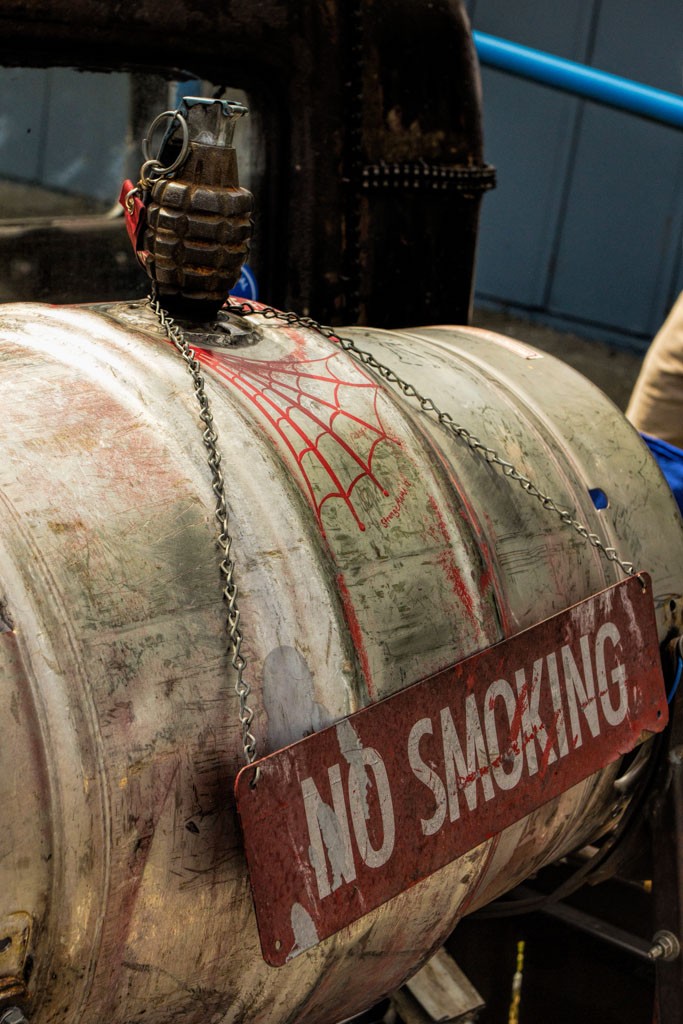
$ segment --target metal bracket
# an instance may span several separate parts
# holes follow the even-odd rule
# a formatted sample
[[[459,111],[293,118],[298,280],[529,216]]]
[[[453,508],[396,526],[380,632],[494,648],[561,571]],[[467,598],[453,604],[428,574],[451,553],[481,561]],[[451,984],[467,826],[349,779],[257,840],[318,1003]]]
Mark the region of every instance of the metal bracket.
[[[661,948],[659,954],[655,953],[658,1017],[660,1024],[678,1024],[683,1018],[683,958],[678,953],[678,939],[683,933],[683,790],[683,702],[679,696],[672,703],[668,756],[662,763],[659,790],[653,802],[651,821],[651,845],[653,865],[654,924],[659,927],[652,944]]]

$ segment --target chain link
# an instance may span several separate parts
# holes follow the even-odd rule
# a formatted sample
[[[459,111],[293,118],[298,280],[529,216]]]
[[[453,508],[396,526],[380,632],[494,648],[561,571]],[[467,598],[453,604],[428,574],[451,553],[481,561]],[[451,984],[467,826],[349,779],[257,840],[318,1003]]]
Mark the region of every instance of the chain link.
[[[220,570],[223,582],[222,594],[227,607],[227,617],[226,624],[229,642],[231,663],[236,675],[235,690],[239,700],[239,718],[241,725],[243,749],[247,763],[252,764],[256,758],[255,738],[251,731],[254,714],[248,702],[251,689],[244,676],[246,661],[241,652],[243,637],[240,627],[240,613],[237,602],[238,590],[235,580],[235,564],[231,554],[232,541],[229,530],[229,519],[225,494],[224,478],[221,469],[221,456],[211,410],[200,365],[181,328],[163,309],[155,295],[149,295],[148,302],[164,332],[182,357],[191,376],[199,408],[199,417],[204,427],[202,438],[208,453],[208,462],[212,477],[212,487],[216,500],[215,514],[219,528],[218,544],[221,553]]]
[[[505,460],[493,449],[483,443],[465,427],[458,425],[450,414],[441,410],[432,399],[422,395],[416,388],[405,381],[391,369],[376,359],[371,353],[356,346],[352,339],[340,336],[333,328],[325,326],[310,318],[291,312],[283,312],[271,307],[257,307],[245,301],[228,305],[229,311],[243,316],[256,314],[268,319],[276,319],[292,325],[311,329],[336,344],[358,362],[374,370],[382,379],[398,388],[406,398],[414,400],[424,412],[431,415],[457,439],[465,443],[476,456],[495,466],[508,478],[517,483],[547,511],[558,516],[561,522],[570,527],[594,548],[608,561],[616,564],[627,577],[638,575],[632,563],[622,559],[616,549],[605,544],[599,535],[591,532],[564,507],[551,497],[540,490],[532,480],[522,474],[509,462]]]

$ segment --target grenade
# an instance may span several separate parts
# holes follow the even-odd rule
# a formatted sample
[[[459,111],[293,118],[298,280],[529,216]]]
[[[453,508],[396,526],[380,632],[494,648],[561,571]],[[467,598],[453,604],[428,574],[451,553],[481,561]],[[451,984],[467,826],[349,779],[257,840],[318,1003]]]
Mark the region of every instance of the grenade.
[[[197,321],[212,319],[239,278],[242,266],[248,254],[252,227],[253,196],[249,191],[239,186],[236,150],[232,146],[235,121],[248,111],[241,103],[185,97],[162,143],[159,158],[165,165],[180,160],[178,172],[160,178],[152,185],[143,247],[149,252],[145,265],[161,304],[173,314]]]

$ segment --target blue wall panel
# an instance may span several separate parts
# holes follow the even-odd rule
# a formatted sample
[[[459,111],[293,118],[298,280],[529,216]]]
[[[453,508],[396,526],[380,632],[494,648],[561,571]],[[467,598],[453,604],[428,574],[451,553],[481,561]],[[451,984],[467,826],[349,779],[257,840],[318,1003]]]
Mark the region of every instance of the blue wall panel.
[[[568,328],[585,323],[585,332],[642,345],[655,332],[677,290],[683,286],[681,239],[683,227],[683,132],[576,99],[501,72],[483,68],[485,155],[498,168],[499,188],[483,202],[477,280],[478,299],[514,307],[543,319],[566,321]],[[525,0],[509,4],[498,0],[473,0],[467,5],[474,28],[681,94],[681,41],[683,37],[683,2],[676,0]]]
[[[681,198],[681,161],[683,157],[683,132],[591,104],[585,104],[573,167],[568,186],[568,199],[560,237],[549,303],[550,312],[579,317],[644,336],[654,333],[670,302],[680,238]],[[630,0],[602,0],[592,62],[597,67],[672,91],[680,91],[681,57],[680,43],[683,38],[683,4],[678,0],[662,0],[646,5]]]
[[[477,278],[478,291],[533,306],[544,304],[547,266],[555,243],[564,185],[571,153],[571,141],[579,104],[575,99],[493,70],[483,69],[485,158],[498,169],[498,187],[483,203]],[[474,24],[478,29],[579,60],[584,59],[590,22],[591,5],[582,0],[566,0],[555,17],[544,0],[527,0],[522,4],[504,5],[491,0],[478,0],[473,6]]]
[[[0,68],[0,84],[6,109],[0,115],[0,178],[35,184],[69,195],[80,195],[95,198],[114,206],[124,174],[130,118],[130,76],[126,73],[106,73],[79,72],[66,68],[34,69],[16,69]],[[0,218],[12,217],[12,210],[0,209]]]

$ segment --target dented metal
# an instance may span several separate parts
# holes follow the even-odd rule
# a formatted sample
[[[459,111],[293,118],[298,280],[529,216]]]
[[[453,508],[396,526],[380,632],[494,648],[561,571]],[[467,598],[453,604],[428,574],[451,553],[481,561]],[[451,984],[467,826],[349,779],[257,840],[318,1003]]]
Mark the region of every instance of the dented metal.
[[[463,915],[602,830],[612,813],[618,763],[580,783],[275,972],[262,961],[231,788],[244,757],[228,661],[215,545],[214,500],[189,375],[147,306],[133,303],[89,308],[5,306],[0,323],[0,375],[4,394],[0,472],[0,606],[7,629],[0,633],[0,701],[8,728],[0,746],[0,919],[21,912],[33,920],[28,997],[36,1023],[123,1024],[144,1010],[147,1022],[325,1022],[349,1015],[401,984]],[[313,331],[265,322],[255,315],[237,336],[249,344],[208,343],[200,357],[222,446],[258,749],[273,752],[616,583],[619,570],[510,482]],[[683,595],[681,520],[666,485],[634,430],[593,386],[551,357],[533,358],[501,338],[461,327],[390,333],[355,328],[347,332],[494,446],[652,577],[661,640],[670,599]],[[595,509],[589,491],[603,489],[608,508]]]

